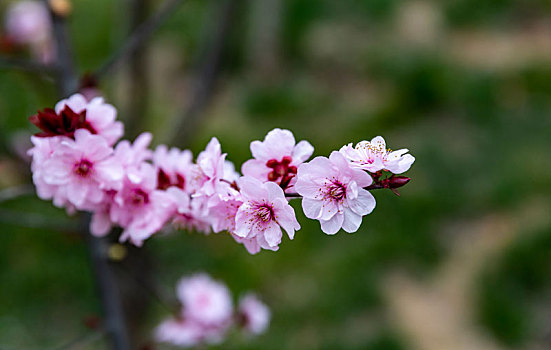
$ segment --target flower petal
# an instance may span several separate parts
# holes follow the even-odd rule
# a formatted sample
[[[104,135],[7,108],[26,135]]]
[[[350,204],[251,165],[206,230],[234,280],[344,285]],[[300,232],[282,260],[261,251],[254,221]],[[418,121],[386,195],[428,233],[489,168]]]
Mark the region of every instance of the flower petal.
[[[320,220],[321,226],[322,231],[327,234],[332,235],[336,234],[340,229],[342,226],[344,220],[344,216],[342,213],[338,213],[338,214],[333,216],[331,219],[327,220]]]

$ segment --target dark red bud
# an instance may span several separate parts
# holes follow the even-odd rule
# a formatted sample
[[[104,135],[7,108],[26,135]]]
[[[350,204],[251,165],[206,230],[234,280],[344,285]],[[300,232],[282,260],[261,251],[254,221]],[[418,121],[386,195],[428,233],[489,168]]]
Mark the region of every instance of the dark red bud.
[[[288,168],[288,172],[293,174],[297,174],[297,167],[295,166],[291,166]]]
[[[161,190],[165,190],[171,186],[171,181],[169,175],[161,169],[159,169],[157,175],[157,188]]]
[[[278,164],[279,162],[275,159],[271,159],[267,161],[266,166],[270,168],[275,168]]]
[[[285,165],[289,165],[292,161],[292,158],[289,156],[284,156],[281,162],[281,163]]]
[[[273,171],[268,174],[268,180],[271,181],[276,181],[279,177],[279,175],[274,171]]]
[[[79,89],[92,88],[98,88],[98,82],[96,78],[92,73],[88,72],[81,76]]]
[[[397,188],[401,187],[405,185],[411,180],[409,177],[401,176],[392,176],[389,180],[389,188]]]

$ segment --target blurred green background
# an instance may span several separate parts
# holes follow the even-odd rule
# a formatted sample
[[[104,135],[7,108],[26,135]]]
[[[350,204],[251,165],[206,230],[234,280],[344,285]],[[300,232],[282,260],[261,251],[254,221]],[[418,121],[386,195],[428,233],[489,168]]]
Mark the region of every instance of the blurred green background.
[[[170,296],[179,277],[202,270],[227,283],[235,295],[255,289],[274,312],[269,333],[249,342],[236,336],[218,348],[222,349],[352,349],[394,350],[405,349],[551,349],[551,184],[551,46],[551,4],[545,0],[256,0],[239,2],[223,56],[221,74],[214,93],[193,134],[190,147],[196,155],[214,135],[237,166],[250,157],[249,144],[275,127],[291,129],[297,140],[307,139],[315,146],[315,155],[326,155],[345,144],[383,135],[392,149],[408,148],[417,160],[408,175],[413,179],[398,197],[389,191],[377,191],[377,209],[365,218],[357,234],[323,235],[318,224],[303,217],[299,202],[293,202],[303,228],[293,241],[284,240],[278,253],[264,251],[253,257],[225,234],[164,233],[147,241],[144,248],[151,260],[153,280]],[[85,320],[102,313],[95,292],[85,243],[76,232],[77,220],[32,195],[0,203],[0,350],[51,349],[89,332]],[[220,1],[189,0],[149,40],[144,69],[148,93],[143,130],[153,131],[155,144],[167,141],[175,121],[190,102],[194,68],[201,64],[201,52],[215,28]],[[57,101],[53,82],[34,74],[1,69],[0,80],[0,190],[30,182],[29,172],[13,153],[34,129],[26,119],[39,108],[50,107]],[[92,71],[123,41],[131,26],[126,14],[130,1],[74,0],[69,27],[80,72]],[[123,67],[100,83],[108,101],[118,107],[121,120],[131,120],[133,75]],[[152,328],[168,313],[152,298],[142,306],[147,316],[142,322],[140,337],[147,344]],[[105,348],[102,339],[75,348]],[[1,0],[0,15],[11,1]],[[149,1],[151,13],[161,3]]]

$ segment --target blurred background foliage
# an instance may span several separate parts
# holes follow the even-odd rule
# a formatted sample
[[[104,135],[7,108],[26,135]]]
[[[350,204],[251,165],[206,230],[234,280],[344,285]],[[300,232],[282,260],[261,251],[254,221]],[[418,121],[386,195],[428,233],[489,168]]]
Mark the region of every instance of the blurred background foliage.
[[[374,193],[378,205],[356,234],[323,235],[317,222],[306,221],[298,202],[293,202],[303,229],[276,253],[264,252],[252,257],[226,234],[209,235],[164,232],[146,242],[145,247],[152,261],[154,282],[169,296],[180,276],[202,270],[227,283],[235,295],[255,289],[274,311],[270,332],[249,343],[237,335],[219,348],[230,349],[551,349],[551,196],[551,66],[551,4],[544,0],[338,0],[241,0],[223,55],[221,76],[208,107],[203,112],[190,146],[196,155],[213,135],[218,137],[229,159],[239,165],[250,157],[249,143],[275,127],[291,129],[298,140],[306,139],[316,147],[315,155],[327,155],[344,144],[383,135],[393,149],[408,147],[417,160],[408,175],[414,179],[397,197],[389,191]],[[0,349],[50,349],[88,332],[86,320],[100,313],[84,243],[77,232],[78,221],[31,195],[0,203]],[[171,16],[149,42],[147,74],[150,94],[145,111],[145,129],[154,132],[156,144],[167,141],[174,122],[189,101],[194,67],[200,66],[202,49],[212,33],[219,1],[190,0]],[[33,129],[26,119],[38,109],[53,106],[57,99],[53,82],[33,74],[0,69],[0,189],[30,182],[29,172],[17,157]],[[123,41],[128,32],[127,0],[75,0],[70,21],[71,36],[80,73],[94,70]],[[118,107],[121,119],[130,120],[129,74],[123,69],[99,82],[108,101]],[[142,325],[144,344],[150,340],[150,331],[167,313],[154,299],[143,306],[148,315]],[[83,347],[102,348],[101,340]],[[1,1],[1,14],[11,1]],[[159,3],[148,1],[152,11]]]

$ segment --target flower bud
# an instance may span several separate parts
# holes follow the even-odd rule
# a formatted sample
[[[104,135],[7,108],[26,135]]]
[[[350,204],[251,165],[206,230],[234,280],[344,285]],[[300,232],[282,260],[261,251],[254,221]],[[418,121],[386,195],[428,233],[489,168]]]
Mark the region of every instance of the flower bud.
[[[402,187],[403,186],[407,184],[411,179],[411,178],[403,176],[392,176],[389,180],[389,188],[393,189]]]

